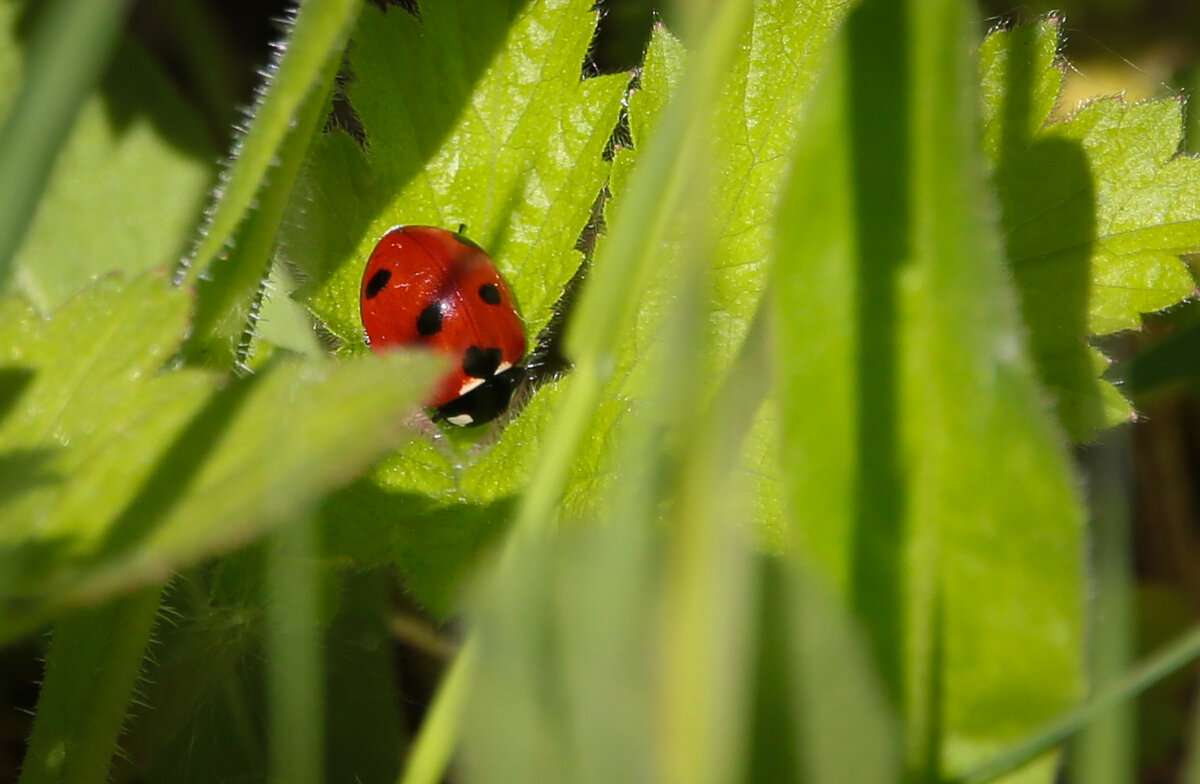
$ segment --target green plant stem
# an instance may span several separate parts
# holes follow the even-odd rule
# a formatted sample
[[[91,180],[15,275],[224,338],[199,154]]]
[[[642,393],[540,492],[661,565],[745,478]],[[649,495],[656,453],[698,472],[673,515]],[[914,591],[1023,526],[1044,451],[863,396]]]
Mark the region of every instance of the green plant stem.
[[[20,784],[48,784],[55,781],[76,784],[103,784],[106,780],[121,728],[143,659],[161,596],[161,586],[154,586],[115,600],[99,608],[89,608],[63,616],[55,626],[46,665],[46,674],[38,701],[33,730],[20,778]]]
[[[183,283],[192,284],[226,246],[253,203],[288,133],[292,130],[301,107],[331,57],[339,58],[362,6],[362,0],[325,0],[301,4],[283,54],[270,69],[272,75],[262,101],[258,104],[248,132],[235,143],[235,157],[226,174],[223,185],[204,234],[181,277]]]
[[[315,784],[323,780],[323,701],[324,679],[321,642],[318,623],[319,601],[317,590],[319,583],[315,522],[309,514],[280,529],[271,537],[267,565],[269,603],[267,617],[267,658],[270,716],[270,760],[273,780],[295,784]]]
[[[945,784],[984,784],[1016,770],[1057,746],[1081,730],[1098,717],[1127,700],[1137,696],[1150,686],[1191,662],[1200,656],[1200,623],[1189,631],[1099,692],[1090,700],[1047,725],[1027,739],[992,760],[961,775],[944,779]]]
[[[251,210],[235,232],[235,246],[225,255],[212,261],[209,278],[198,285],[196,310],[191,334],[183,348],[183,354],[189,362],[227,370],[235,368],[245,359],[254,326],[254,312],[271,266],[271,257],[279,227],[311,142],[327,113],[330,96],[340,64],[340,58],[330,57],[320,72],[307,98],[298,110],[291,131],[282,141],[269,180],[259,192],[257,207]]]
[[[130,0],[58,0],[45,11],[31,45],[24,79],[0,135],[0,290],[7,288],[16,252],[32,222],[38,204],[52,172],[59,149],[63,146],[80,108],[102,72]]]

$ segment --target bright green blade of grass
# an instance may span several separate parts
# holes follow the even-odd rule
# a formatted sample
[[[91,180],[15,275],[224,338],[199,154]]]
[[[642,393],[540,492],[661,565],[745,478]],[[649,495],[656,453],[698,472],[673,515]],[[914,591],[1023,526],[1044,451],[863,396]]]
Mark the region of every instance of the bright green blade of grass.
[[[593,422],[603,389],[615,370],[617,350],[626,325],[632,321],[640,299],[659,264],[662,244],[690,180],[690,169],[707,148],[702,145],[705,124],[712,123],[709,113],[742,30],[741,21],[748,10],[735,0],[719,4],[691,71],[685,75],[655,134],[647,142],[629,182],[621,209],[613,219],[611,233],[600,247],[592,274],[567,331],[567,350],[575,365],[556,415],[556,428],[548,437],[514,523],[520,530],[544,530],[552,525],[578,453]]]
[[[907,767],[919,779],[961,769],[1060,711],[1079,695],[1082,516],[1060,434],[1045,415],[1002,264],[997,233],[989,222],[978,141],[969,16],[954,2],[867,3],[850,23],[841,67],[831,71],[809,116],[781,219],[776,304],[786,495],[795,543],[862,619],[891,700],[904,718]],[[1026,780],[1045,781],[1051,772],[1047,762]]]
[[[711,271],[715,292],[708,318],[715,335],[704,383],[691,393],[707,397],[727,371],[763,296],[773,230],[771,222],[787,174],[790,149],[823,57],[850,4],[839,0],[803,4],[778,1],[755,3],[755,13],[723,72],[712,123],[713,142],[710,153],[690,163],[705,168],[714,182],[714,256]],[[626,425],[627,401],[640,399],[662,365],[658,336],[661,322],[674,306],[676,271],[684,256],[683,225],[663,226],[648,275],[637,283],[638,296],[616,324],[621,330],[612,347],[613,368],[600,395],[600,410],[585,437],[588,446],[571,470],[564,495],[567,513],[587,514],[589,501],[608,478],[617,475],[616,451],[604,447]],[[644,210],[646,205],[629,206],[639,161],[671,119],[667,105],[702,54],[688,52],[671,33],[659,27],[652,38],[638,89],[630,96],[629,113],[633,150],[618,150],[614,164],[609,220],[619,223],[625,209]],[[763,530],[780,525],[776,504],[758,504]],[[603,239],[597,252],[597,276],[610,240]],[[746,445],[750,453],[766,451],[760,440]],[[766,498],[772,491],[760,488],[759,497]]]
[[[51,173],[56,155],[67,136],[85,97],[100,74],[114,42],[128,2],[124,0],[60,0],[48,6],[42,14],[30,51],[28,65],[20,90],[10,107],[0,135],[0,293],[7,289],[16,252],[27,231]]]

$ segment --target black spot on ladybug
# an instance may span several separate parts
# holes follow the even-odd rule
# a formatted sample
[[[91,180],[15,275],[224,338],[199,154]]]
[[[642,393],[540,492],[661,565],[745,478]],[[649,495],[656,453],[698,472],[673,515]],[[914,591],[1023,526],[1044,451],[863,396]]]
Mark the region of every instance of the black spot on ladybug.
[[[385,287],[389,281],[391,276],[391,271],[385,268],[380,268],[368,281],[365,291],[365,295],[367,299],[371,299],[378,295]]]
[[[499,305],[501,302],[501,295],[497,286],[492,283],[482,284],[479,290],[479,297],[486,303],[492,305]]]
[[[470,377],[486,379],[492,377],[496,372],[502,359],[502,352],[500,348],[492,348],[482,349],[477,346],[470,346],[464,354],[462,364],[463,371]]]
[[[441,304],[439,301],[435,301],[422,310],[417,320],[417,329],[419,334],[423,336],[430,336],[438,333],[442,327],[442,315]]]

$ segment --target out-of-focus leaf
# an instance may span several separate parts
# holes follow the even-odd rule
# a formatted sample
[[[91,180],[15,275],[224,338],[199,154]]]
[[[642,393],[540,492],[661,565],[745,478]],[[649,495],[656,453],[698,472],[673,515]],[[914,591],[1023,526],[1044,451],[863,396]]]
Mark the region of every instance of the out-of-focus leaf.
[[[30,4],[27,9],[36,12],[28,55],[16,95],[12,100],[0,130],[0,293],[8,290],[12,275],[14,256],[26,234],[55,165],[55,161],[87,95],[94,84],[115,43],[128,0],[81,0],[68,3]],[[9,3],[3,21],[13,21],[21,9]],[[0,104],[11,102],[0,97]]]
[[[404,412],[422,393],[438,362],[413,356],[345,363],[275,363],[253,377],[226,382],[205,371],[163,369],[182,338],[189,297],[153,274],[125,282],[109,277],[75,298],[47,322],[16,298],[0,301],[0,364],[32,371],[34,377],[0,427],[0,453],[17,469],[4,477],[4,526],[0,540],[0,624],[6,636],[64,604],[95,601],[115,591],[165,578],[175,567],[254,538],[262,530],[305,508],[325,491],[350,478],[404,435]]]
[[[45,314],[57,308],[99,274],[116,271],[134,273],[175,262],[189,241],[213,174],[213,149],[198,113],[178,93],[148,54],[133,39],[122,37],[100,83],[85,102],[56,162],[36,215],[15,258],[18,288]],[[0,106],[8,110],[24,70],[19,32],[23,3],[6,3],[0,6],[0,93]]]
[[[918,778],[956,772],[991,755],[1065,708],[1080,696],[1083,589],[1082,512],[1060,433],[1050,418],[1026,350],[996,231],[990,221],[976,129],[978,106],[969,38],[972,21],[961,3],[918,0],[906,4],[866,3],[851,16],[845,49],[821,86],[797,150],[790,190],[779,219],[778,285],[775,299],[787,506],[796,547],[850,603],[865,629],[894,705],[903,706],[907,766]],[[1053,764],[1047,759],[1013,781],[1049,782]]]

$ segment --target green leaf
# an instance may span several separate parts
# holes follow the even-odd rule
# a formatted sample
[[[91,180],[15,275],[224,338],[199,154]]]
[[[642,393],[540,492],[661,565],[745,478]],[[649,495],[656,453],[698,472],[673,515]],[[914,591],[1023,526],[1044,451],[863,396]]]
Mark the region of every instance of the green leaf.
[[[306,300],[334,333],[361,349],[358,297],[363,265],[384,231],[397,224],[428,224],[456,229],[465,223],[466,233],[489,251],[514,289],[531,337],[549,320],[552,308],[582,259],[574,247],[604,181],[607,165],[600,156],[616,122],[625,79],[621,77],[579,78],[597,16],[587,0],[559,0],[529,4],[462,0],[422,5],[420,20],[398,8],[365,10],[347,63],[355,76],[346,93],[366,132],[366,152],[342,131],[332,132],[318,145],[309,163],[308,192],[299,200],[295,230],[287,239],[287,256],[316,282]]]
[[[796,545],[850,603],[864,627],[893,702],[904,711],[908,768],[919,779],[951,774],[987,757],[1077,700],[1081,686],[1083,514],[1060,433],[1048,417],[1030,360],[990,213],[976,131],[978,111],[968,40],[974,23],[960,2],[915,0],[902,6],[883,2],[863,4],[848,26],[847,45],[822,84],[797,151],[789,193],[779,217],[780,246],[775,307],[788,512]],[[1046,759],[1018,780],[1049,782],[1053,764]]]
[[[1049,123],[1050,112],[1061,88],[1062,70],[1057,58],[1060,20],[1050,17],[1036,24],[993,33],[983,45],[985,147],[992,162],[1002,209],[1007,255],[1021,298],[1022,312],[1031,334],[1031,351],[1043,381],[1054,396],[1058,415],[1073,440],[1090,440],[1099,429],[1131,419],[1131,407],[1110,384],[1098,378],[1108,364],[1087,342],[1088,337],[1139,327],[1141,314],[1172,306],[1192,294],[1196,283],[1178,255],[1200,249],[1200,160],[1178,154],[1183,124],[1181,103],[1172,97],[1131,105],[1119,98],[1099,98],[1077,109],[1066,122]]]
[[[284,521],[363,468],[405,433],[402,414],[423,392],[435,366],[432,360],[409,356],[357,362],[275,362],[253,377],[223,382],[217,375],[196,370],[164,370],[184,333],[189,297],[153,274],[125,282],[109,277],[75,298],[50,321],[42,321],[24,304],[11,298],[0,303],[0,364],[34,373],[15,406],[0,425],[0,458],[13,466],[0,493],[6,525],[0,533],[0,634],[10,635],[65,604],[94,600],[119,590],[164,579],[177,566],[254,538],[264,527]]]
[[[15,257],[17,288],[44,313],[52,312],[99,274],[115,271],[134,273],[173,263],[184,252],[213,176],[213,149],[199,114],[182,98],[149,55],[132,38],[121,37],[96,89],[84,100],[72,130],[59,151],[36,214]],[[16,98],[12,91],[24,70],[19,32],[21,7],[31,4],[9,3],[0,6],[0,95],[0,104],[8,108]]]
[[[465,230],[491,254],[516,292],[531,343],[583,259],[575,245],[608,172],[602,153],[617,121],[626,78],[580,76],[597,17],[589,0],[558,0],[533,4],[461,0],[423,4],[419,20],[400,8],[365,10],[347,61],[353,77],[346,94],[365,131],[365,150],[345,132],[336,129],[315,143],[283,237],[283,254],[309,281],[297,294],[329,329],[347,343],[342,353],[365,353],[358,299],[363,266],[379,237],[395,224],[428,224]],[[441,613],[452,607],[455,583],[481,547],[504,528],[514,493],[524,484],[555,397],[553,387],[542,389],[501,436],[455,434],[411,443],[380,467],[370,485],[359,485],[325,511],[329,545],[337,552],[398,561],[418,598]],[[353,531],[376,529],[380,519],[391,521],[374,546]]]
[[[734,54],[718,97],[711,126],[713,145],[705,169],[713,198],[715,246],[711,272],[714,295],[707,322],[715,341],[707,357],[707,378],[717,380],[728,368],[763,297],[773,230],[772,221],[788,166],[788,157],[817,69],[850,3],[840,0],[803,4],[776,0],[756,4],[755,15]],[[597,476],[613,475],[616,440],[608,434],[621,431],[631,400],[639,400],[661,364],[659,335],[663,316],[674,308],[676,271],[687,246],[679,240],[688,227],[675,224],[655,246],[653,272],[645,281],[640,281],[628,315],[610,324],[587,324],[578,330],[620,330],[613,374],[586,440],[589,444],[573,466],[566,492],[565,516],[583,512],[573,501],[589,502]],[[631,96],[629,111],[634,150],[618,150],[614,168],[610,224],[620,223],[633,172],[667,116],[663,111],[688,65],[687,54],[676,38],[659,26],[651,40],[638,91]],[[602,276],[606,238],[598,246],[596,278]],[[764,528],[779,524],[777,518],[759,521]],[[713,390],[706,385],[690,394],[707,395]],[[627,209],[647,210],[640,202]],[[761,511],[769,514],[773,507],[765,503]]]

